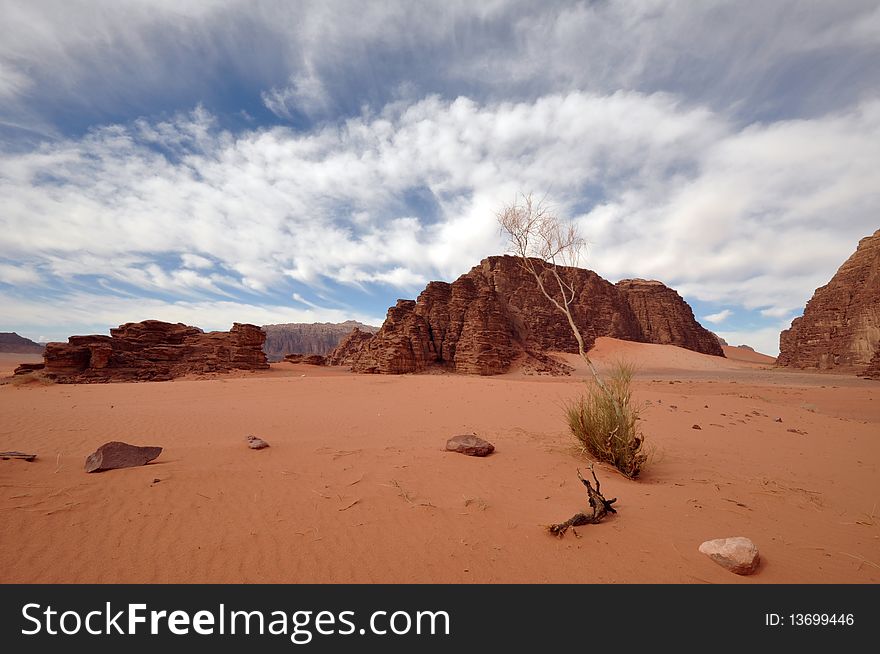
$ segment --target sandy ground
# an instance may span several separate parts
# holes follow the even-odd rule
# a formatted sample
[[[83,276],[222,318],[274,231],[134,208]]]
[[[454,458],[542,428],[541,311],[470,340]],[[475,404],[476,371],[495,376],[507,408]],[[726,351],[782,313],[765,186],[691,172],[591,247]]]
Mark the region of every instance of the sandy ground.
[[[655,452],[640,481],[628,481],[608,467],[596,466],[606,497],[617,497],[619,513],[602,524],[578,528],[560,540],[545,533],[543,525],[565,520],[586,505],[575,470],[587,466],[567,431],[561,406],[582,390],[583,366],[570,379],[516,374],[487,378],[435,375],[372,376],[280,362],[264,373],[160,383],[92,385],[0,385],[0,449],[38,453],[38,461],[0,460],[0,582],[273,582],[880,583],[880,384],[850,376],[785,372],[748,360],[720,360],[672,347],[600,340],[592,356],[602,368],[620,357],[637,363],[636,397],[647,404],[642,427]],[[738,535],[751,537],[762,553],[763,565],[753,577],[733,576],[696,550],[703,540]],[[82,471],[85,456],[110,439],[166,448],[150,466],[93,474]],[[496,453],[482,460],[442,451],[448,436],[472,431],[496,444]],[[249,433],[269,440],[271,448],[252,452],[244,442]]]

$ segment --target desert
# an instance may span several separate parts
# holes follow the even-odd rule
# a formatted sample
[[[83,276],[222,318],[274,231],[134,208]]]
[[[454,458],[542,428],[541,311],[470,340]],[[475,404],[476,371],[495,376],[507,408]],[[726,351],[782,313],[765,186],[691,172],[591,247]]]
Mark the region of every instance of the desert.
[[[40,3],[4,0],[0,4],[0,577],[0,627],[17,624],[30,585],[46,584],[40,603],[97,591],[122,598],[127,583],[168,598],[261,593],[261,585],[310,585],[331,599],[367,598],[370,611],[411,583],[428,596],[445,584],[472,603],[484,590],[522,608],[559,586],[559,607],[578,609],[587,626],[527,624],[494,600],[453,609],[501,646],[532,627],[543,644],[562,633],[588,643],[602,630],[619,641],[685,604],[629,597],[624,610],[602,595],[616,585],[663,585],[714,614],[704,624],[713,634],[775,628],[806,609],[840,629],[871,624],[857,603],[880,588],[880,90],[878,7],[867,0],[820,3],[525,2],[276,1]],[[830,586],[856,586],[852,605],[834,600]]]
[[[0,555],[4,582],[49,583],[305,583],[515,583],[876,583],[880,581],[877,494],[880,410],[875,383],[855,376],[782,370],[746,357],[722,359],[672,346],[628,342],[602,337],[591,354],[600,369],[623,357],[639,363],[636,397],[647,404],[643,427],[655,449],[640,480],[628,481],[608,465],[595,468],[607,497],[617,497],[619,514],[601,524],[581,527],[561,539],[548,535],[543,526],[566,519],[586,502],[575,470],[587,468],[564,423],[559,406],[582,390],[584,370],[576,355],[564,355],[576,372],[562,377],[511,372],[491,377],[434,374],[387,376],[358,374],[339,368],[275,362],[269,370],[166,382],[0,386],[0,450],[35,451],[37,461],[0,461],[4,525]],[[82,470],[84,458],[101,443],[117,439],[166,448],[149,466],[89,475]],[[696,549],[705,539],[745,534],[760,547],[762,562],[758,574],[741,578],[714,564]],[[497,451],[484,459],[444,452],[446,439],[458,433],[475,433],[495,444]],[[251,452],[244,439],[250,432],[266,439],[272,447]]]

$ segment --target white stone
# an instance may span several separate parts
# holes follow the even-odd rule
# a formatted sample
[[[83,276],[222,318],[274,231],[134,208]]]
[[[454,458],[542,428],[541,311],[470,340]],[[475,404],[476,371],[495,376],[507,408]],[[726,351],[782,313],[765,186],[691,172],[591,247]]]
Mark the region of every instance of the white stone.
[[[757,546],[749,539],[745,537],[730,537],[732,538],[717,539],[704,542],[699,546],[699,551],[707,555],[714,561],[732,572],[742,575],[749,575],[754,573],[758,566],[760,558]]]

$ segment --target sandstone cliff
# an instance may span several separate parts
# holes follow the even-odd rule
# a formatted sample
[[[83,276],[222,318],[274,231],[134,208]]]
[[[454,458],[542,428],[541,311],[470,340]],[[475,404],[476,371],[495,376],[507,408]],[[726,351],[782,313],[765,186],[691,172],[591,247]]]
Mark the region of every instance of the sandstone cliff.
[[[616,285],[624,294],[640,326],[644,339],[651,343],[676,345],[707,354],[723,355],[718,337],[698,324],[690,307],[676,291],[655,280],[629,279],[619,281]]]
[[[805,309],[803,316],[795,319],[789,329],[780,334],[780,354],[777,360],[777,365],[800,368],[835,369],[873,374],[875,369],[880,368],[880,229],[872,235],[861,240],[856,251],[839,269],[828,284],[817,289]]]
[[[195,327],[152,320],[137,323],[127,323],[109,331],[112,335],[71,336],[66,343],[48,343],[45,350],[43,374],[60,383],[71,383],[166,380],[192,373],[225,372],[235,369],[250,370],[269,368],[262,348],[265,336],[258,326],[235,323],[229,332],[205,332]]]
[[[542,295],[535,281],[512,256],[488,258],[452,283],[430,282],[416,301],[400,300],[388,310],[387,319],[374,337],[353,332],[327,359],[329,363],[350,365],[354,371],[398,374],[424,371],[432,366],[460,373],[487,375],[505,372],[516,359],[528,358],[538,369],[547,368],[546,350],[577,352],[577,343],[564,316]],[[572,315],[589,349],[600,335],[636,341],[668,343],[719,356],[724,356],[716,339],[696,322],[690,309],[676,293],[659,283],[634,280],[617,287],[588,270],[567,267],[563,272],[578,292],[572,303]],[[548,271],[543,280],[548,289],[556,284]]]
[[[342,323],[294,323],[265,325],[261,328],[266,334],[266,340],[263,348],[269,361],[280,361],[288,354],[312,354],[325,355],[330,353],[353,329],[357,328],[364,332],[375,333],[379,329],[356,321],[350,320]]]

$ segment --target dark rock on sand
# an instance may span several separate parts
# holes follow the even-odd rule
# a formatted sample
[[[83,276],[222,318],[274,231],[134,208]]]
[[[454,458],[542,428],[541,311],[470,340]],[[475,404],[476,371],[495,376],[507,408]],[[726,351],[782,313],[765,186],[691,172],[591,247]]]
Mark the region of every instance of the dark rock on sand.
[[[472,434],[466,434],[452,437],[447,441],[446,450],[471,456],[484,457],[492,453],[495,449],[494,445]]]
[[[162,447],[143,447],[131,445],[123,442],[113,441],[100,446],[96,451],[88,456],[85,463],[85,472],[98,472],[113,469],[141,466],[157,458],[162,451]]]

